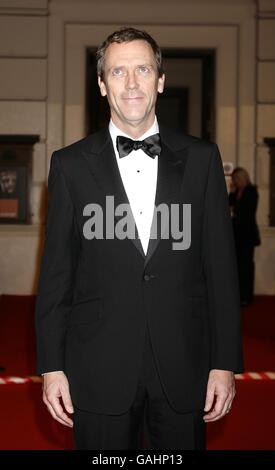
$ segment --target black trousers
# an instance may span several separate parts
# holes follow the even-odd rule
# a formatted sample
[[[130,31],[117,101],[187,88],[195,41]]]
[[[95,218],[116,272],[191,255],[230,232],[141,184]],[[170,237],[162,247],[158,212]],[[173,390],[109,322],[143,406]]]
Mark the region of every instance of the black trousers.
[[[181,414],[172,409],[168,402],[161,385],[155,365],[151,345],[148,328],[147,327],[144,349],[143,360],[141,366],[138,384],[134,401],[128,411],[119,415],[98,414],[78,409],[74,406],[75,411],[73,417],[74,425],[73,429],[75,448],[81,450],[119,450],[142,449],[177,450],[205,450],[205,424],[203,420],[203,411]]]

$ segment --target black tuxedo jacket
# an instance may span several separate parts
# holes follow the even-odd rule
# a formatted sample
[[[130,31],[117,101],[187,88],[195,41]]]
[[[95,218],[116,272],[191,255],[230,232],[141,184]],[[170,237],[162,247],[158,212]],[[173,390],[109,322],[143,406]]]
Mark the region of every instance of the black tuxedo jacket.
[[[146,324],[148,324],[158,371],[169,402],[177,412],[186,412],[203,408],[209,371],[214,368],[241,372],[243,368],[240,335],[239,295],[233,236],[226,188],[221,159],[216,145],[172,131],[160,125],[162,148],[158,161],[158,174],[155,204],[191,204],[191,247],[185,250],[173,250],[171,234],[168,228],[169,238],[150,239],[146,257],[139,239],[87,239],[82,232],[87,218],[82,211],[87,204],[98,203],[104,210],[106,196],[114,195],[115,206],[128,201],[117,165],[109,130],[105,129],[54,153],[52,157],[49,178],[49,206],[46,227],[46,236],[36,308],[38,373],[59,370],[64,370],[68,377],[73,403],[81,409],[108,414],[120,414],[130,407],[134,399],[142,356]]]

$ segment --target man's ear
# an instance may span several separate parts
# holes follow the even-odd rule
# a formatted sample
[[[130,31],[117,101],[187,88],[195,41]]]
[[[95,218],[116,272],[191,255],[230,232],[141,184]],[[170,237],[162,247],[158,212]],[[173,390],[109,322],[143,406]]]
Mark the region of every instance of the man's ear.
[[[165,74],[162,75],[162,76],[158,78],[158,91],[159,93],[163,93],[165,80]]]
[[[98,85],[100,89],[101,94],[103,97],[107,95],[106,87],[104,81],[100,78],[102,77],[98,76]]]

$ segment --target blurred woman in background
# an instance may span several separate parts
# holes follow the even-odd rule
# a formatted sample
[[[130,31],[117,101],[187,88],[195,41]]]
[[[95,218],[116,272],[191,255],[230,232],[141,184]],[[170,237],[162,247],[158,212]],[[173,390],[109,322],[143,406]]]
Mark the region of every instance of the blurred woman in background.
[[[244,168],[236,167],[232,173],[229,200],[231,210],[236,249],[239,277],[240,288],[241,306],[247,306],[253,300],[254,294],[254,275],[255,271],[254,258],[254,248],[261,244],[258,227],[256,221],[256,213],[258,202],[258,194],[257,187],[251,183],[248,173]]]

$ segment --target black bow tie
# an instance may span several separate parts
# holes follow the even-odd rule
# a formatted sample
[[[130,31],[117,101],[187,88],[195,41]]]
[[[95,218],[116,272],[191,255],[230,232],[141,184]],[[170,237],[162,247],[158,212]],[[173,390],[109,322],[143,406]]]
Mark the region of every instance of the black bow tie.
[[[155,158],[155,156],[160,154],[161,151],[160,136],[157,132],[157,134],[151,136],[141,141],[136,140],[136,141],[124,136],[117,136],[116,142],[118,153],[119,151],[119,157],[122,158],[126,156],[133,150],[142,149],[146,154],[152,158]]]

